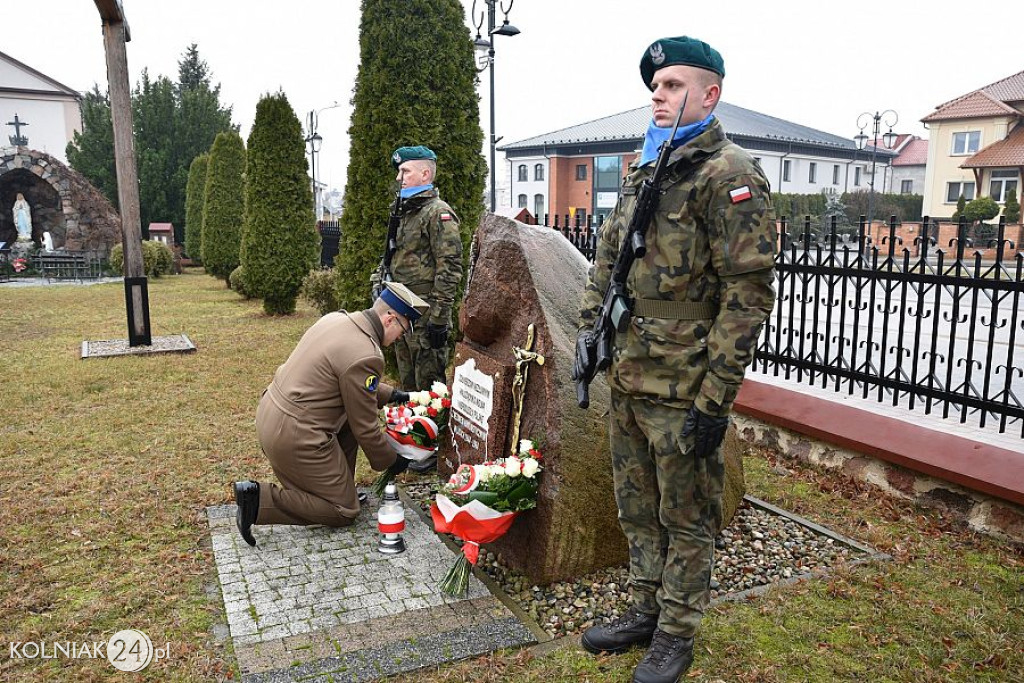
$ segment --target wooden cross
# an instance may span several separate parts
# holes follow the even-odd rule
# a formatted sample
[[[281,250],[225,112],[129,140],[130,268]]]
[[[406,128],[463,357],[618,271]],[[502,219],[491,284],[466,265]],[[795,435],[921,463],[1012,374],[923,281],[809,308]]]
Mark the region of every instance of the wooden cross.
[[[514,412],[512,438],[510,448],[511,455],[518,454],[520,426],[529,365],[532,361],[542,366],[545,360],[543,355],[533,351],[535,336],[535,324],[529,323],[527,331],[527,339],[523,348],[512,346],[512,348],[516,361],[516,375],[513,381],[512,391]]]
[[[26,136],[21,135],[20,128],[30,125],[27,123],[21,122],[17,113],[16,113],[13,121],[6,124],[15,128],[15,136],[9,136],[10,144],[17,146],[27,146],[28,140]]]

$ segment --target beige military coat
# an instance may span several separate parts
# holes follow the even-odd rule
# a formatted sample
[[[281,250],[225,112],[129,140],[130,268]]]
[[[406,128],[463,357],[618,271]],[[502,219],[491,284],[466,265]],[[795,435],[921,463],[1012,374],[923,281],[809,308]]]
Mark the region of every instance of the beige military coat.
[[[371,310],[352,314],[341,311],[326,314],[306,332],[285,363],[278,368],[272,382],[262,397],[256,418],[258,435],[262,446],[272,463],[279,458],[303,459],[303,454],[313,454],[328,448],[338,448],[336,435],[346,426],[375,470],[381,471],[393,464],[397,455],[385,438],[378,419],[378,409],[391,399],[392,387],[379,381],[385,365],[380,345],[384,332],[380,321]]]

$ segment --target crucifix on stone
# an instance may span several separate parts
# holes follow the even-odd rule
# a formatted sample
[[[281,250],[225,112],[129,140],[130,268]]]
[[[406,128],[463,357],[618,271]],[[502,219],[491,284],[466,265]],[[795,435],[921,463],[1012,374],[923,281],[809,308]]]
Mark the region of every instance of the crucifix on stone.
[[[17,113],[16,113],[13,121],[6,124],[15,128],[15,136],[9,136],[10,144],[17,146],[27,146],[28,142],[27,136],[22,135],[20,131],[21,127],[29,126],[29,123],[21,122]]]
[[[529,323],[527,330],[527,339],[523,348],[512,346],[512,348],[516,362],[516,374],[512,384],[513,407],[513,416],[512,435],[510,451],[513,456],[518,453],[520,429],[524,398],[529,365],[532,361],[542,366],[545,361],[544,356],[533,351],[535,335],[535,324]]]

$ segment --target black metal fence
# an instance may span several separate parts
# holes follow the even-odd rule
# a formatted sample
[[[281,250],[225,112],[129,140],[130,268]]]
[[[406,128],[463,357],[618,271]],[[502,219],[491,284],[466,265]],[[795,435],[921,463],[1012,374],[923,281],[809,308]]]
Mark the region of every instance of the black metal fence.
[[[341,233],[339,221],[321,221],[317,221],[317,227],[321,237],[321,249],[320,264],[322,268],[331,268],[338,253]]]
[[[795,381],[948,418],[977,421],[981,428],[996,422],[1001,433],[1011,424],[1024,435],[1024,372],[1022,368],[1024,328],[1024,253],[1007,238],[1005,220],[1001,220],[992,239],[971,240],[978,231],[961,220],[954,236],[944,244],[937,242],[938,225],[925,217],[916,236],[905,245],[894,216],[877,242],[868,232],[863,216],[856,234],[842,236],[834,219],[825,231],[812,225],[809,216],[795,234],[786,218],[780,219],[780,249],[777,261],[777,303],[762,331],[752,369]],[[591,261],[600,226],[564,223],[553,225]]]

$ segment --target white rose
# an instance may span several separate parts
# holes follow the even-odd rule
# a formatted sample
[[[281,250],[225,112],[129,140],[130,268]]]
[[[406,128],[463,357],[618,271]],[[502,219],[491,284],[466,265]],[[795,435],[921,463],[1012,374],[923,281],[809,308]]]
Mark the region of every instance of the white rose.
[[[448,397],[448,390],[447,386],[443,383],[435,381],[432,385],[430,390],[436,394],[442,397]]]
[[[520,441],[519,452],[522,453],[527,453],[531,450],[534,449],[534,445],[533,441],[524,439]]]
[[[442,403],[440,398],[431,400],[430,405],[434,410],[441,411],[443,408]]]
[[[410,393],[410,401],[424,407],[430,403],[430,399],[429,392],[424,391]]]
[[[512,456],[505,459],[504,468],[504,473],[510,477],[519,476],[522,470],[522,464],[519,458],[514,456]]]
[[[418,416],[423,416],[427,414],[427,407],[424,405],[418,405],[413,408],[413,413]]]
[[[528,458],[523,460],[522,465],[522,473],[525,478],[533,478],[539,468],[539,464],[537,460],[533,458]]]
[[[491,476],[493,477],[505,474],[505,469],[503,465],[499,464],[495,464],[490,466]]]
[[[477,473],[478,481],[481,483],[485,483],[491,478],[492,474],[491,467],[486,465],[475,465],[474,468]]]

